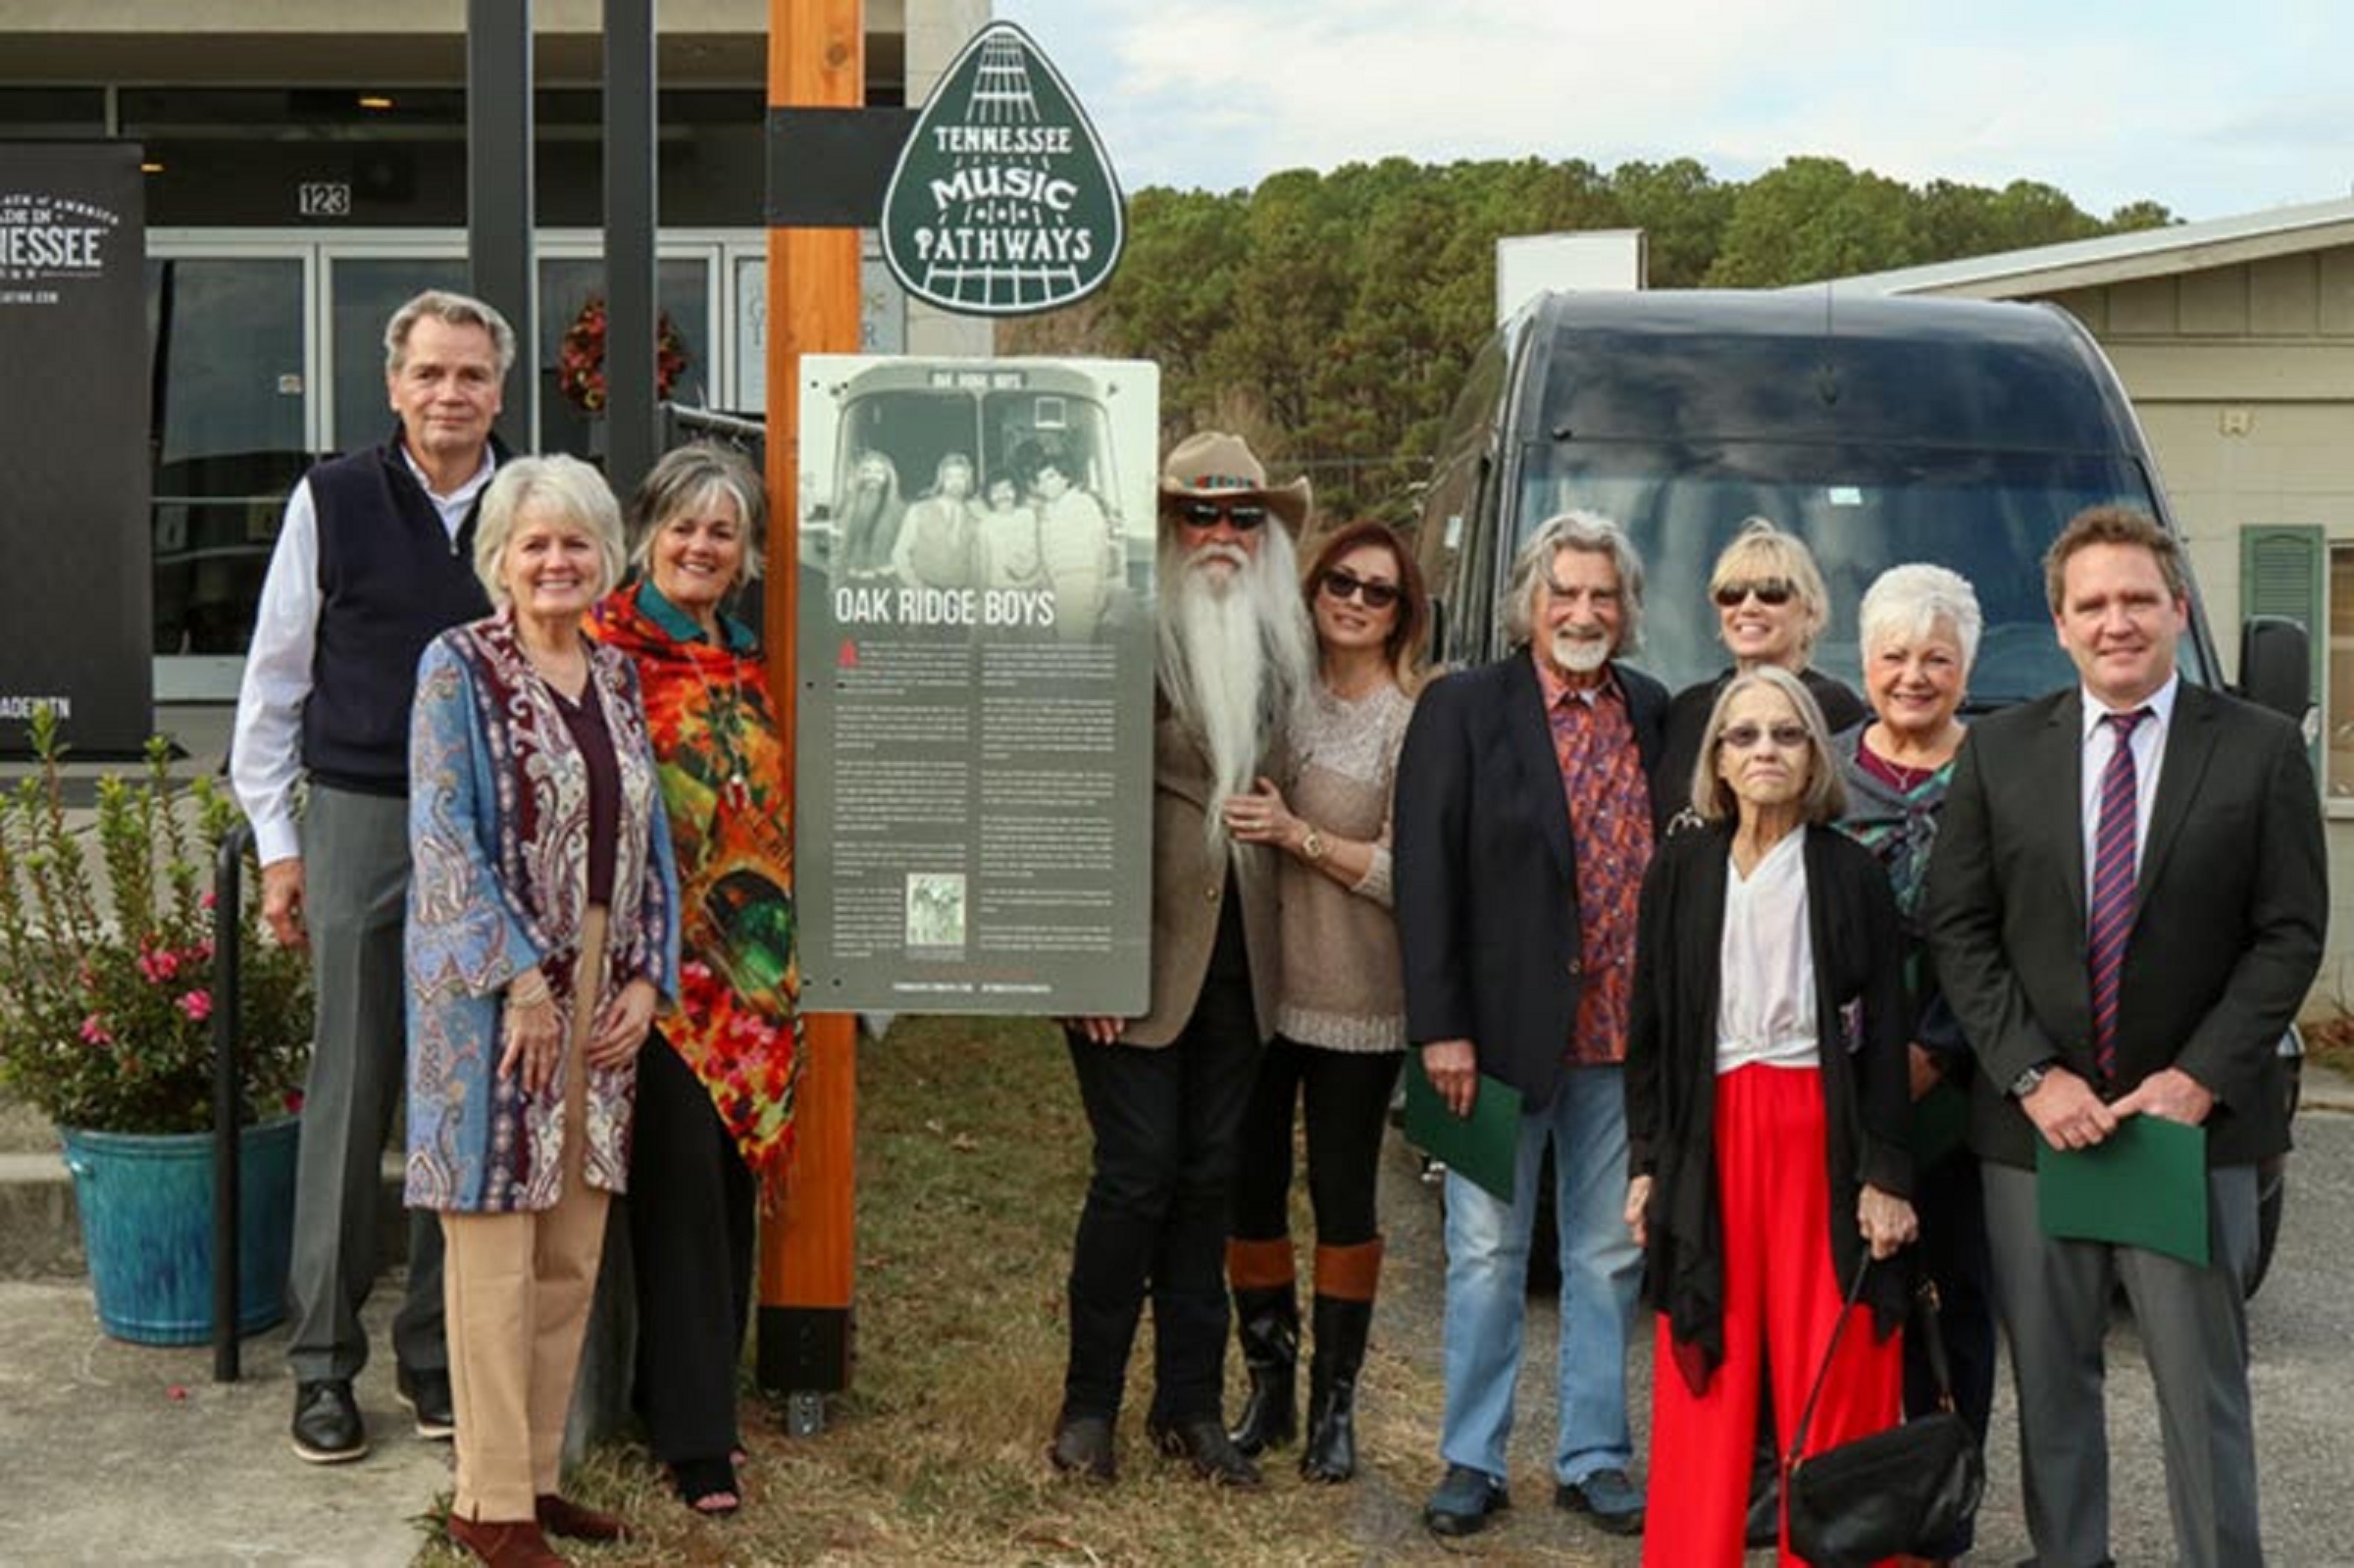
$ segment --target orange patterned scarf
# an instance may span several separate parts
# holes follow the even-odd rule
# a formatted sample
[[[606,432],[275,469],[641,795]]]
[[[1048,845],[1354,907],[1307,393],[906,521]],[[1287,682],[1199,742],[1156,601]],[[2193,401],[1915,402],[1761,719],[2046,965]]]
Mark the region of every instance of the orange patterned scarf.
[[[681,993],[677,1007],[659,1021],[664,1036],[703,1086],[769,1203],[781,1195],[793,1145],[795,1098],[803,1061],[791,848],[791,799],[784,785],[784,751],[763,671],[748,632],[733,621],[723,623],[727,646],[716,646],[647,582],[616,590],[591,617],[594,636],[630,655],[637,665],[678,862],[682,920]]]

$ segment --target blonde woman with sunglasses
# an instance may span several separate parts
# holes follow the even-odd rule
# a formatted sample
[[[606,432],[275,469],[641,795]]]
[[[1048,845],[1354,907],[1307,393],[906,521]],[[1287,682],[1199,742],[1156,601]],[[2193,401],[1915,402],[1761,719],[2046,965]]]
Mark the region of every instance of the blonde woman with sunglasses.
[[[1370,1323],[1382,1250],[1375,1215],[1376,1174],[1387,1110],[1406,1047],[1403,982],[1390,885],[1391,786],[1412,705],[1429,617],[1417,562],[1386,525],[1366,520],[1330,533],[1313,555],[1303,584],[1318,642],[1318,674],[1294,716],[1288,778],[1228,801],[1227,821],[1236,837],[1280,848],[1282,984],[1277,1037],[1266,1049],[1243,1127],[1227,1265],[1251,1393],[1232,1441],[1251,1456],[1289,1443],[1298,1433],[1296,1375],[1301,1326],[1288,1217],[1296,1108],[1305,1103],[1309,1190],[1316,1229],[1307,1434],[1299,1468],[1310,1481],[1347,1482],[1356,1466],[1353,1401]]]
[[[1655,821],[1662,838],[1697,825],[1688,788],[1692,766],[1700,751],[1710,709],[1734,675],[1772,666],[1798,677],[1817,703],[1832,733],[1840,733],[1869,716],[1863,699],[1848,685],[1810,667],[1814,648],[1829,618],[1828,593],[1821,574],[1806,542],[1761,516],[1748,519],[1717,558],[1710,580],[1711,598],[1718,618],[1718,634],[1734,661],[1730,668],[1678,693],[1668,711],[1663,754],[1654,788]]]

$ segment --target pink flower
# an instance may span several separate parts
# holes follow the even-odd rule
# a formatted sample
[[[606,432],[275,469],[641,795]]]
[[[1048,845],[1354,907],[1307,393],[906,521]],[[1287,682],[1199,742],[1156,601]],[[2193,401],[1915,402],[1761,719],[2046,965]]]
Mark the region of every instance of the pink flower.
[[[192,1020],[201,1022],[209,1018],[213,1006],[210,991],[202,989],[192,989],[178,997],[177,1006]]]
[[[113,1043],[113,1037],[105,1028],[101,1016],[93,1011],[82,1020],[78,1033],[85,1041],[92,1045],[104,1045]]]
[[[200,907],[208,911],[213,910],[217,905],[217,895],[215,891],[207,890],[200,895]]]
[[[158,949],[151,951],[142,951],[136,960],[136,965],[142,977],[151,985],[162,986],[177,977],[179,966],[179,955],[168,949]]]

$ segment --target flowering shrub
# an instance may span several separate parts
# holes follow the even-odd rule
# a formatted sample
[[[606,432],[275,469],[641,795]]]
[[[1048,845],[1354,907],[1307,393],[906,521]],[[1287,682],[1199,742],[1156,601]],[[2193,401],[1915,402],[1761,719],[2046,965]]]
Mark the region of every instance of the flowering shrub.
[[[104,889],[92,882],[84,842],[66,821],[59,765],[64,753],[53,712],[41,707],[29,726],[41,769],[0,799],[0,1081],[62,1126],[110,1132],[183,1133],[211,1127],[214,896],[208,885],[219,845],[239,819],[234,803],[209,777],[179,787],[169,778],[169,743],[150,740],[143,775],[134,782],[111,776],[98,781],[95,836]],[[249,1121],[296,1109],[312,1025],[307,965],[302,956],[264,938],[259,925],[258,874],[245,878],[246,897],[237,917],[242,936],[240,1051]]]
[[[605,408],[608,398],[604,365],[606,356],[607,311],[603,297],[594,295],[588,299],[561,338],[557,370],[559,390],[578,410],[594,415]],[[685,341],[666,311],[658,316],[655,364],[657,400],[667,399],[689,363]]]

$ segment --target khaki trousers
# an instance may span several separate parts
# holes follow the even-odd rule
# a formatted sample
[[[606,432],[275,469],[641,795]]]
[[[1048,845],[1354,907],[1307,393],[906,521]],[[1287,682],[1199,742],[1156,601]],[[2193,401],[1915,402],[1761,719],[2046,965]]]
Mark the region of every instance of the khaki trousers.
[[[454,1515],[476,1521],[532,1521],[537,1495],[558,1492],[561,1446],[601,1255],[609,1194],[585,1185],[585,1050],[602,983],[607,910],[592,905],[584,922],[573,1015],[568,1033],[560,1197],[545,1211],[441,1215],[450,1375],[457,1432]]]

